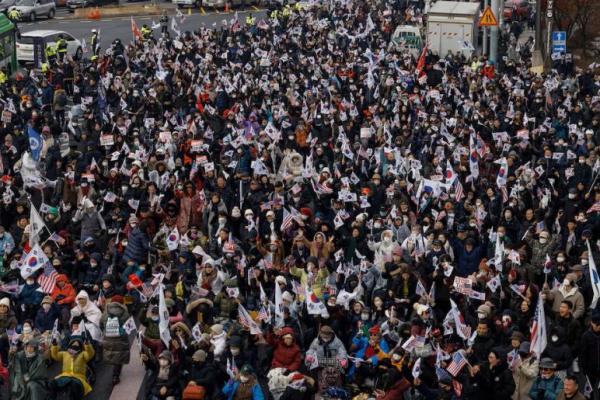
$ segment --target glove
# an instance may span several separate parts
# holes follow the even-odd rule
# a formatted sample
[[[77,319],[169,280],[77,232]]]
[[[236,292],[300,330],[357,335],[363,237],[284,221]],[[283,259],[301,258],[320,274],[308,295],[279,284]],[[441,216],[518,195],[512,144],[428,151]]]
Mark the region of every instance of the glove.
[[[314,357],[311,355],[307,355],[305,358],[305,362],[308,364],[312,364],[314,361]]]
[[[340,365],[342,368],[346,368],[348,361],[347,363],[347,359],[341,359],[340,361]]]

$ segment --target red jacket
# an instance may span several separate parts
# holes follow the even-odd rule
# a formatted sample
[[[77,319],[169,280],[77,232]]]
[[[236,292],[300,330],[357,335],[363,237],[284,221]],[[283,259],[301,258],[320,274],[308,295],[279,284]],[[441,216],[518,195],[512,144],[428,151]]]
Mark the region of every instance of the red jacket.
[[[290,346],[286,346],[282,337],[277,338],[269,337],[269,342],[274,348],[272,364],[272,368],[284,368],[290,371],[298,371],[301,366],[302,360],[300,347],[295,342]],[[282,331],[287,330],[284,327]]]
[[[69,305],[73,304],[75,300],[76,294],[74,287],[69,283],[66,275],[61,274],[57,276],[55,286],[51,294],[52,299],[59,304],[64,305]],[[61,282],[66,282],[62,289],[59,288],[58,283]],[[58,296],[62,296],[60,300],[56,300]]]

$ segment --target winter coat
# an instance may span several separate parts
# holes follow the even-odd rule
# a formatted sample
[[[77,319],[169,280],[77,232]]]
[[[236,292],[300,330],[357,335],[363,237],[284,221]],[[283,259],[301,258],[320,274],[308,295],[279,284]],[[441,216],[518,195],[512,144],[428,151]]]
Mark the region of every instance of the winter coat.
[[[512,397],[513,400],[529,400],[529,392],[534,382],[538,375],[539,369],[539,362],[534,356],[524,359],[519,366],[513,371],[513,379],[516,385],[516,389]]]
[[[197,385],[205,387],[206,392],[206,398],[211,398],[215,390],[215,386],[217,381],[217,371],[214,366],[211,362],[206,361],[201,363],[193,363],[189,370],[188,381],[194,381]]]
[[[83,290],[77,295],[76,300],[83,299],[87,299],[86,305],[82,308],[78,303],[70,310],[71,318],[77,317],[81,316],[83,318],[87,332],[91,335],[93,339],[97,341],[101,339],[100,322],[102,313],[98,307],[91,301],[86,291]]]
[[[545,379],[540,377],[535,380],[529,393],[531,399],[536,400],[555,400],[557,397],[559,392],[563,391],[563,383],[562,379],[555,375],[549,379]]]
[[[227,398],[227,400],[234,400],[236,396],[236,392],[241,382],[230,380],[225,386],[222,391]],[[252,396],[251,400],[264,400],[264,395],[260,385],[256,382],[252,388]]]
[[[16,400],[43,400],[47,398],[46,386],[48,377],[47,365],[42,355],[38,354],[31,361],[27,359],[24,352],[20,351],[12,357],[9,363],[11,399]],[[27,381],[25,381],[25,375],[27,375]]]
[[[582,336],[580,343],[580,348],[579,363],[583,372],[589,376],[596,376],[600,375],[600,333],[595,333],[590,327]]]
[[[59,274],[56,278],[56,284],[54,288],[51,293],[51,297],[57,304],[62,305],[71,305],[75,300],[76,293],[74,288],[68,281],[67,276],[63,274]],[[58,287],[58,282],[66,282],[62,289]]]
[[[57,306],[53,303],[47,313],[43,308],[40,307],[37,312],[35,319],[35,326],[38,331],[44,333],[42,332],[50,331],[53,329],[55,321],[59,318],[59,312]]]
[[[88,382],[86,375],[87,363],[91,361],[95,354],[94,348],[89,344],[84,344],[84,350],[80,352],[74,357],[67,351],[59,351],[58,345],[51,345],[51,356],[53,360],[61,362],[62,364],[61,374],[57,376],[57,378],[64,377],[76,378],[83,385],[84,391],[84,395],[86,395],[92,391],[92,388]]]
[[[301,348],[294,342],[291,346],[287,346],[284,342],[283,338],[273,338],[269,337],[269,342],[274,349],[272,362],[271,364],[271,368],[284,368],[289,371],[298,371],[301,365],[302,359]],[[291,331],[291,328],[286,328]]]
[[[585,305],[583,295],[579,291],[577,287],[572,287],[567,291],[562,284],[557,288],[550,290],[552,291],[545,290],[546,300],[552,302],[552,311],[558,316],[561,302],[568,299],[573,305],[573,316],[576,320],[582,317],[585,311]]]
[[[474,398],[480,399],[501,400],[509,400],[515,390],[515,384],[511,372],[504,363],[500,364],[493,368],[490,368],[488,363],[482,365],[479,373],[474,377],[473,382],[475,392],[480,394]]]
[[[149,248],[149,244],[150,240],[145,232],[143,232],[138,226],[129,234],[128,242],[123,255],[123,260],[126,262],[130,260],[140,263],[146,260],[147,255]]]
[[[581,392],[577,392],[574,397],[569,398],[569,400],[586,400],[586,398]],[[567,400],[567,398],[564,392],[564,391],[565,390],[561,391],[556,399],[557,400]]]
[[[343,360],[347,358],[347,352],[345,347],[341,340],[336,336],[330,343],[326,343],[319,337],[315,338],[311,344],[309,350],[316,353],[317,359],[326,358],[336,358],[340,360]]]
[[[87,237],[97,238],[102,230],[106,230],[106,226],[104,221],[102,217],[99,212],[95,211],[89,212],[85,212],[78,210],[74,217],[74,222],[81,220],[81,229],[80,240],[83,242]]]
[[[0,332],[1,334],[5,334],[7,329],[8,330],[13,330],[17,327],[18,322],[12,309],[10,309],[4,314],[0,314]]]
[[[322,267],[324,268],[319,268],[317,273],[314,278],[311,288],[312,288],[314,294],[320,299],[322,299],[323,294],[329,273],[328,268]],[[300,279],[301,287],[308,287],[308,282],[309,276],[305,269],[296,267],[295,266],[290,268],[290,273],[294,276]],[[300,302],[304,300],[304,296],[302,293],[299,297]]]
[[[469,252],[466,250],[464,245],[465,244],[461,243],[454,247],[457,264],[457,275],[462,276],[466,276],[471,274],[477,270],[482,257],[483,257],[483,250],[481,246],[474,246],[472,250]]]
[[[127,308],[121,303],[111,302],[106,305],[106,310],[102,316],[100,323],[100,327],[104,333],[103,346],[103,358],[106,363],[114,365],[128,364],[130,360],[129,341],[128,336],[123,327],[124,323],[128,320],[129,316]],[[117,318],[119,327],[117,331],[113,331],[114,326],[108,320],[113,318]]]
[[[41,291],[37,291],[41,286],[36,282],[30,285],[25,283],[22,288],[17,298],[17,299],[21,304],[30,305],[39,305],[43,299],[44,295]]]
[[[157,361],[154,357],[150,357],[145,363],[146,368],[150,371],[150,375],[148,379],[148,385],[151,394],[159,398],[167,398],[168,396],[172,396],[176,397],[179,387],[179,369],[177,365],[171,364],[169,367],[168,375],[167,379],[163,379],[159,378],[160,367]],[[164,386],[167,388],[167,392],[166,396],[159,395],[160,388]]]

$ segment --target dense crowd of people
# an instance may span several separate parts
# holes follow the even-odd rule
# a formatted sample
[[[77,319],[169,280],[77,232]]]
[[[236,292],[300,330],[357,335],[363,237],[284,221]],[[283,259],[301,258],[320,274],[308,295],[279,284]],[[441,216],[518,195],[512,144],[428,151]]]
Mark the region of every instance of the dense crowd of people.
[[[0,85],[2,104],[0,204],[0,372],[14,399],[80,398],[93,391],[98,368],[112,365],[114,386],[132,357],[140,357],[147,370],[141,395],[148,399],[306,400],[311,399],[440,399],[539,400],[600,398],[600,282],[596,268],[600,246],[600,158],[600,76],[597,70],[577,68],[556,58],[553,71],[534,76],[514,36],[501,69],[466,45],[460,53],[436,54],[427,48],[415,55],[391,37],[399,24],[423,24],[427,8],[417,1],[336,1],[272,10],[265,19],[230,20],[223,25],[178,33],[176,21],[153,35],[133,27],[134,41],[100,50],[97,31],[92,54],[79,61],[67,56],[50,60],[43,73],[17,73]]]

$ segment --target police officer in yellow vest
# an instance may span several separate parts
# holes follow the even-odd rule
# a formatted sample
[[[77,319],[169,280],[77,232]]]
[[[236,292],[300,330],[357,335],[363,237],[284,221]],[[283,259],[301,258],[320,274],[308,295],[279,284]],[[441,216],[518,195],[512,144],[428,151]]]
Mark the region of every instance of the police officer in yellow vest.
[[[59,61],[63,62],[65,57],[67,53],[67,49],[68,45],[66,40],[65,40],[63,35],[62,34],[58,36],[60,37],[56,43],[56,48],[58,55]]]
[[[278,18],[278,10],[273,10],[270,14],[270,18],[274,20],[277,20]]]
[[[294,5],[294,10],[298,12],[302,11],[302,4],[301,6],[300,2],[296,2]]]
[[[47,44],[45,49],[46,61],[49,65],[54,65],[56,61],[57,53],[56,48],[50,44]]]
[[[5,84],[8,78],[7,74],[6,67],[3,67],[0,71],[0,85]]]
[[[21,19],[22,15],[20,11],[17,9],[13,9],[8,12],[7,16],[11,21],[14,25],[17,32],[18,33],[19,32],[18,27],[18,23]]]
[[[291,7],[288,5],[286,5],[283,10],[282,13],[283,17],[287,18],[291,16],[292,12]]]
[[[152,29],[151,29],[145,24],[144,24],[141,29],[141,33],[144,40],[146,40],[150,38],[152,34]]]
[[[253,26],[255,23],[255,19],[252,15],[251,12],[246,18],[246,25],[251,26]]]

